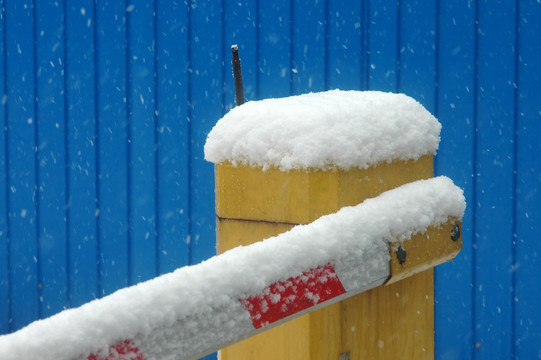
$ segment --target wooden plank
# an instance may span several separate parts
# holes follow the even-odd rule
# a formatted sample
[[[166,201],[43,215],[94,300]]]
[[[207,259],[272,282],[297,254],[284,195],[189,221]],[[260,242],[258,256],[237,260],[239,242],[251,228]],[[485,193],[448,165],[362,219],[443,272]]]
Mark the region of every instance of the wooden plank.
[[[394,283],[388,286],[376,288],[335,305],[340,305],[341,336],[342,338],[340,350],[341,354],[349,353],[349,359],[434,359],[433,338],[434,334],[433,323],[434,310],[433,287],[433,268],[399,282]],[[329,359],[323,356],[319,359]]]
[[[309,313],[295,320],[286,323],[233,345],[224,348],[220,350],[220,359],[236,359],[241,360],[256,359],[260,360],[269,359],[308,359],[309,347],[310,342],[309,337],[310,322]],[[269,337],[273,340],[269,342]]]
[[[218,253],[221,253],[239,246],[245,246],[250,244],[279,234],[289,230],[295,225],[272,222],[250,221],[230,219],[221,219],[217,218],[217,247]]]
[[[366,199],[407,182],[429,178],[432,174],[432,156],[423,156],[417,161],[383,163],[366,169],[336,170],[323,171],[319,170],[282,172],[276,169],[262,171],[258,168],[225,164],[216,165],[216,211],[219,218],[257,220],[296,224],[310,222],[323,215],[337,211],[344,206],[356,205]]]

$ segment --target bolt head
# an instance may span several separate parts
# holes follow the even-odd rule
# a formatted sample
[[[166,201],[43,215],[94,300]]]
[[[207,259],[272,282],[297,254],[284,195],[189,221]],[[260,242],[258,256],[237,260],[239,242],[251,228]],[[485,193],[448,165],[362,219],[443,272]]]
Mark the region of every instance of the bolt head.
[[[451,238],[453,241],[457,241],[460,237],[461,235],[460,226],[457,224],[456,223],[451,231]]]
[[[401,246],[399,246],[396,251],[397,258],[399,262],[399,264],[401,264],[405,263],[407,257],[407,253],[405,249]]]

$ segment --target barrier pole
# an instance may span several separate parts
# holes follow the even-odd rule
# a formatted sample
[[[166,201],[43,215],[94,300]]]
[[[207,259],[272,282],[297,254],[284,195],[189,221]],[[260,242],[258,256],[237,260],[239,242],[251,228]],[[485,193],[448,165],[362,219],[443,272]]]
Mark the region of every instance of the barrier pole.
[[[301,317],[258,335],[223,349],[220,355],[222,360],[263,359],[428,359],[434,359],[434,324],[433,269],[428,270],[389,285],[379,287]],[[217,247],[220,252],[279,234],[298,224],[306,224],[321,216],[338,211],[341,207],[354,205],[388,190],[413,181],[433,177],[433,155],[425,155],[417,160],[386,162],[366,169],[289,171],[285,172],[272,168],[265,171],[258,167],[236,166],[226,163],[215,165],[216,185]],[[427,239],[441,235],[428,233]]]

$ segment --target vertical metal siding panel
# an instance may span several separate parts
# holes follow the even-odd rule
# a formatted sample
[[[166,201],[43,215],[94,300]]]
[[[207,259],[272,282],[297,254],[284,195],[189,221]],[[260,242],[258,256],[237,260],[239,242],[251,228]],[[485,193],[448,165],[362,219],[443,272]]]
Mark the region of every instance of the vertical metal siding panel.
[[[10,279],[11,330],[16,330],[39,317],[38,292],[38,261],[36,201],[36,134],[34,73],[35,69],[33,22],[33,6],[32,2],[6,1],[6,12],[7,84],[7,102],[8,116],[7,120],[8,164],[9,209],[8,220],[9,233]]]
[[[328,83],[328,88],[331,89],[339,88],[343,90],[360,90],[362,87],[362,79],[364,71],[361,70],[366,59],[366,54],[362,53],[362,16],[361,1],[351,1],[345,2],[329,1],[328,18]]]
[[[473,279],[471,263],[472,259],[472,228],[474,204],[470,203],[473,196],[474,126],[475,48],[475,9],[474,5],[452,3],[439,1],[438,88],[438,118],[442,125],[441,139],[435,169],[436,174],[449,176],[457,185],[463,189],[468,202],[462,225],[463,233],[463,247],[459,255],[452,262],[438,266],[435,270],[435,347],[437,359],[466,359],[471,357],[472,341],[472,305],[471,286]]]
[[[375,90],[397,92],[397,81],[398,43],[399,39],[398,34],[398,18],[399,12],[398,1],[383,2],[378,0],[373,0],[369,2],[369,42],[369,52],[370,56],[369,73],[369,84],[371,90]]]
[[[293,82],[292,85],[293,94],[300,94],[325,90],[326,82],[326,10],[326,1],[310,0],[294,1],[293,6],[292,32],[293,38],[292,55],[292,68],[293,72],[292,77]],[[345,6],[350,2],[342,4]]]
[[[9,252],[7,218],[9,212],[7,202],[8,202],[7,171],[7,141],[6,137],[7,129],[7,116],[6,105],[7,101],[6,76],[6,67],[5,30],[5,12],[4,1],[0,1],[0,94],[3,96],[0,104],[0,334],[8,333],[10,329],[9,321],[10,317],[9,298]]]
[[[478,98],[476,131],[477,131],[476,204],[472,204],[475,208],[475,272],[475,344],[474,357],[479,358],[511,358],[512,307],[511,303],[512,293],[513,216],[514,114],[515,4],[507,1],[479,1],[478,47],[477,51],[478,65]]]
[[[191,263],[197,263],[215,254],[215,235],[214,172],[212,164],[204,160],[203,148],[205,143],[206,136],[223,113],[222,96],[223,85],[222,72],[223,61],[222,56],[222,33],[223,29],[222,16],[222,2],[208,2],[189,1],[190,25],[191,29],[190,40],[190,131],[190,152],[191,156],[190,173],[191,198],[190,203],[190,227]]]
[[[284,97],[290,95],[291,61],[290,47],[292,39],[291,38],[290,0],[267,1],[263,0],[259,0],[259,11],[258,66],[258,87],[257,91],[258,99],[262,99],[274,97]]]
[[[541,39],[541,3],[527,2],[519,2],[518,25],[519,40],[518,45],[518,74],[517,133],[516,202],[516,233],[514,238],[516,250],[516,261],[513,265],[516,283],[513,304],[515,306],[514,333],[515,359],[541,358],[541,288],[539,284],[539,269],[541,265],[541,252],[539,248],[541,237],[541,117],[541,93],[538,88],[541,83]]]
[[[435,115],[436,108],[437,54],[436,48],[437,12],[436,1],[401,0],[399,4],[398,51],[398,63],[397,90],[412,97],[422,104],[429,111]]]
[[[138,0],[129,1],[127,9],[128,29],[129,83],[128,94],[129,128],[129,165],[130,187],[130,256],[132,263],[130,277],[130,285],[150,279],[157,275],[157,218],[156,209],[157,205],[156,192],[157,179],[155,170],[157,149],[156,145],[155,86],[155,77],[154,58],[155,54],[153,2]]]
[[[225,99],[224,103],[226,112],[235,106],[235,97],[234,84],[232,75],[231,54],[230,47],[236,44],[239,48],[239,53],[241,60],[245,99],[247,101],[256,100],[257,56],[258,49],[257,34],[257,22],[258,18],[257,13],[257,1],[246,0],[242,1],[230,0],[225,0],[224,33],[224,91]]]
[[[413,0],[401,0],[400,5],[399,34],[398,87],[398,91],[407,94],[423,104],[427,110],[436,116],[437,104],[437,34],[438,8],[436,1],[424,2]]]
[[[189,234],[188,224],[189,200],[189,134],[187,101],[188,83],[187,69],[188,65],[188,17],[187,8],[184,3],[177,3],[166,0],[157,0],[157,18],[156,45],[157,61],[156,65],[157,73],[157,116],[159,156],[157,160],[158,172],[158,197],[159,271],[162,274],[173,270],[189,263],[189,248],[187,242]]]
[[[78,306],[98,296],[97,254],[98,250],[97,218],[98,212],[96,180],[96,131],[94,87],[94,54],[92,21],[93,17],[91,0],[77,6],[70,4],[66,10],[66,80],[67,124],[67,170],[69,194],[67,207],[68,215],[68,238],[70,306]]]
[[[127,77],[126,18],[126,3],[122,1],[99,2],[95,8],[95,53],[96,78],[92,81],[95,88],[97,100],[96,113],[98,121],[98,147],[100,212],[99,216],[100,260],[99,264],[100,284],[100,296],[107,295],[128,284],[129,263],[128,224],[128,174],[127,151],[128,146],[127,129],[127,113],[126,98],[127,94],[126,81]]]
[[[65,209],[66,199],[65,158],[65,141],[64,67],[64,16],[62,3],[36,2],[36,46],[37,90],[36,95],[38,136],[37,134],[38,186],[38,231],[39,255],[38,262],[40,277],[39,281],[41,317],[47,317],[60,311],[67,305],[67,255],[66,232],[66,213]]]
[[[400,40],[399,49],[400,53],[399,68],[399,91],[407,94],[423,104],[427,110],[434,114],[436,109],[436,14],[436,1],[401,0],[400,5]]]

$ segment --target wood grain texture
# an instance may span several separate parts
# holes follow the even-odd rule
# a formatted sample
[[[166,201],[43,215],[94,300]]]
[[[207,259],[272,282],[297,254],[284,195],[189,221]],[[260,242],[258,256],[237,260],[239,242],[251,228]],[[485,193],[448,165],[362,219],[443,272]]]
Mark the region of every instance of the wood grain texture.
[[[413,181],[432,177],[433,158],[427,155],[415,161],[395,161],[391,163],[383,163],[365,169],[353,168],[348,170],[336,169],[327,170],[309,169],[305,171],[296,170],[285,172],[272,168],[264,171],[260,167],[236,166],[226,163],[215,165],[216,181],[216,214],[220,218],[265,221],[295,224],[307,224],[324,215],[336,212],[342,207],[356,205],[383,192]]]

